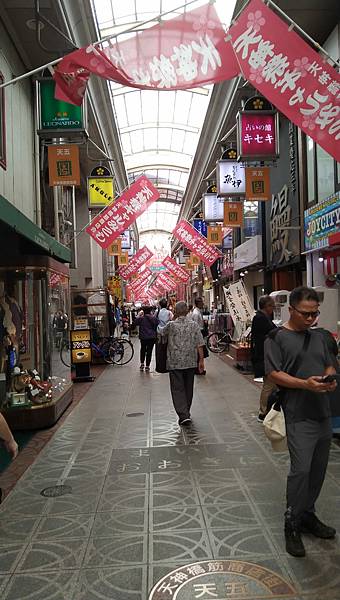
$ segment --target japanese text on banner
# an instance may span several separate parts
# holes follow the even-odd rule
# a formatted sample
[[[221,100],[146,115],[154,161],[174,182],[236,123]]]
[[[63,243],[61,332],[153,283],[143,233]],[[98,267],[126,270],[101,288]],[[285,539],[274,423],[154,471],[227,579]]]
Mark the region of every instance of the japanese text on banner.
[[[162,263],[166,268],[172,274],[180,280],[184,282],[186,282],[189,278],[189,276],[187,272],[178,264],[177,264],[175,260],[169,256],[167,256],[163,261]]]
[[[184,246],[190,250],[206,264],[210,266],[222,255],[215,246],[210,245],[205,238],[186,221],[183,219],[178,223],[173,231],[173,236],[177,238]]]
[[[128,279],[138,271],[154,254],[145,246],[136,253],[127,266],[120,268],[119,272],[123,279]]]

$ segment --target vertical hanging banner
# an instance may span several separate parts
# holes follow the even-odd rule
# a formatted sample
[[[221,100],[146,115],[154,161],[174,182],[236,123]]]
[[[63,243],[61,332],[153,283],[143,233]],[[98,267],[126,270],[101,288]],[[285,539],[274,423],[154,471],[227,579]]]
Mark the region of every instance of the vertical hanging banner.
[[[90,72],[105,79],[116,81],[122,85],[143,89],[159,89],[171,90],[191,88],[235,77],[240,70],[231,45],[225,43],[225,31],[213,6],[210,2],[191,11],[187,11],[172,19],[162,19],[157,25],[135,33],[131,32],[129,38],[121,42],[114,38],[103,48],[91,45],[73,52],[64,57],[55,69],[54,78],[57,84],[56,97],[78,105],[82,102]]]
[[[237,282],[232,284],[227,287],[224,287],[224,291],[226,300],[229,310],[231,316],[234,323],[239,322],[246,322],[251,320],[253,316],[255,311],[251,304],[249,296],[247,291],[242,281]]]
[[[146,210],[161,196],[158,191],[153,185],[146,176],[142,176],[133,183],[127,191],[123,193],[119,199],[109,206],[92,220],[86,229],[87,232],[104,250],[117,238]]]
[[[189,277],[188,273],[178,264],[176,262],[172,257],[168,256],[163,260],[163,262],[162,263],[169,272],[172,275],[182,282],[187,282]]]
[[[145,246],[139,250],[129,262],[129,263],[126,267],[122,267],[119,271],[120,274],[125,280],[130,278],[133,275],[138,272],[141,267],[153,256],[153,253]]]
[[[237,23],[230,28],[229,33],[243,76],[252,84],[289,119],[339,162],[340,158],[340,93],[340,74],[326,60],[323,56],[310,47],[293,29],[260,0],[252,0],[237,18]]]
[[[178,223],[173,231],[173,236],[177,239],[187,248],[202,260],[206,265],[211,266],[216,260],[222,256],[222,255],[215,246],[210,245],[205,238],[185,220],[183,219]]]

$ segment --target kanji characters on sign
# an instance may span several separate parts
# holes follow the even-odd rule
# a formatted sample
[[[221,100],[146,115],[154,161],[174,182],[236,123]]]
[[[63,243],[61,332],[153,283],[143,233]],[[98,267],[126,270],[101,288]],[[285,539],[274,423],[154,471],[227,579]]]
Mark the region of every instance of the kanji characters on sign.
[[[126,280],[136,273],[154,254],[145,246],[139,250],[129,262],[129,263],[126,267],[122,267],[119,271],[120,275]]]
[[[178,223],[173,231],[173,236],[177,238],[182,244],[202,260],[206,265],[210,266],[222,255],[215,246],[209,244],[206,239],[185,220],[183,219]]]
[[[169,256],[167,256],[163,261],[162,263],[171,274],[181,281],[184,282],[188,281],[189,276],[187,272],[178,264],[177,264],[175,260]]]

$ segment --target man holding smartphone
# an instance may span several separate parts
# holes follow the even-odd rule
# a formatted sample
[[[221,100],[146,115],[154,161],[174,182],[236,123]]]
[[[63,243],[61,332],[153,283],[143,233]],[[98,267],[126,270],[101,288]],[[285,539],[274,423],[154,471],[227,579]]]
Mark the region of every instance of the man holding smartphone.
[[[305,556],[305,550],[300,533],[309,533],[324,539],[333,539],[337,530],[322,523],[315,514],[315,503],[321,491],[326,472],[332,435],[330,401],[327,393],[335,390],[337,384],[334,377],[335,371],[323,336],[316,330],[310,329],[319,314],[319,299],[315,290],[307,287],[297,287],[290,294],[289,320],[281,328],[270,333],[265,342],[265,370],[271,381],[282,389],[282,406],[286,420],[287,441],[291,463],[287,483],[287,509],[285,515],[285,529],[286,549],[289,554],[298,557]]]

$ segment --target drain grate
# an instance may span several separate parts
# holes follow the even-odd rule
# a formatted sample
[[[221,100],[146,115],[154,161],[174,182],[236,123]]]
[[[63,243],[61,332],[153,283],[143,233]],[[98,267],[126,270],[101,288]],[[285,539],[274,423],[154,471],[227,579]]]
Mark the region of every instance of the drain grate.
[[[129,417],[135,417],[142,416],[145,414],[142,412],[135,412],[131,413],[127,413],[126,416]]]
[[[62,496],[68,494],[72,493],[72,487],[68,485],[57,485],[55,486],[44,488],[40,493],[41,496],[53,498]]]

